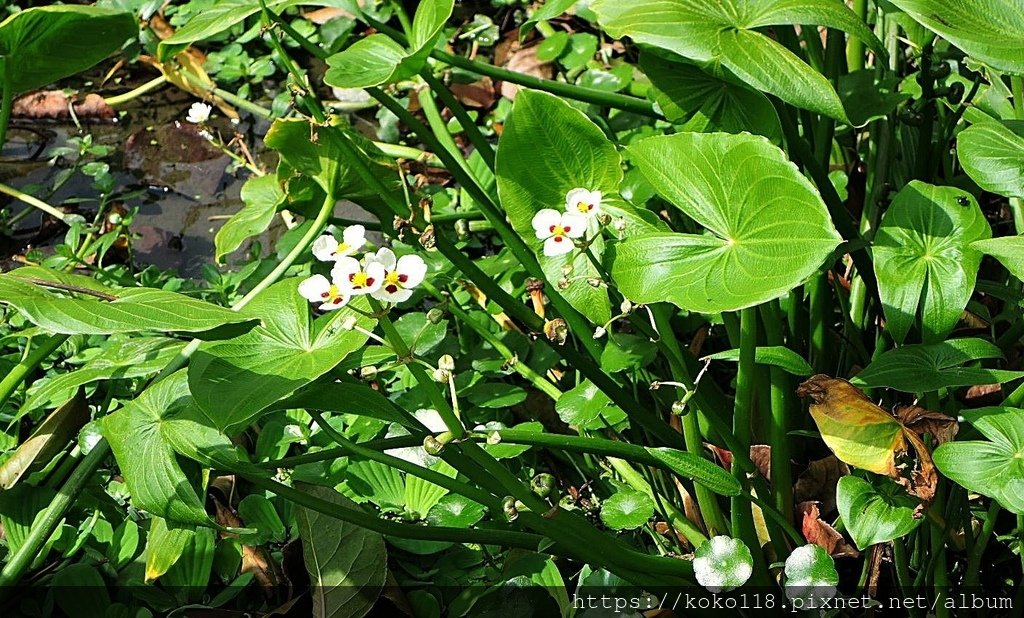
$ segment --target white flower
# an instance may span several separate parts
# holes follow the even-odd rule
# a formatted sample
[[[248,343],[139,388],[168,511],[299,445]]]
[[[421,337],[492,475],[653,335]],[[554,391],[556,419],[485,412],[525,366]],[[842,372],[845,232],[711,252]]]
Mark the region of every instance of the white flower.
[[[374,298],[387,302],[396,303],[403,302],[411,297],[413,289],[423,281],[427,270],[426,264],[420,256],[413,254],[407,255],[397,258],[392,250],[386,248],[382,248],[374,254],[367,254],[366,259],[368,263],[373,262],[381,264],[385,270],[384,281],[381,287],[372,294]]]
[[[191,105],[188,111],[186,118],[187,121],[194,124],[202,124],[208,121],[210,117],[213,108],[211,105],[201,102],[196,102]]]
[[[376,261],[368,260],[365,266],[355,258],[346,256],[338,259],[332,271],[332,279],[348,293],[354,295],[371,294],[379,289],[384,282],[385,272],[384,265]]]
[[[543,253],[547,256],[555,256],[567,254],[573,250],[574,245],[571,239],[582,237],[586,230],[586,220],[584,216],[568,212],[560,213],[553,209],[541,209],[534,217],[532,222],[537,238],[544,240]]]
[[[600,210],[602,195],[601,191],[592,191],[582,188],[576,188],[569,191],[566,196],[566,211],[570,213],[583,215],[589,220],[600,214]]]
[[[313,243],[312,252],[317,259],[327,262],[336,261],[344,257],[352,255],[358,251],[366,244],[365,229],[363,225],[353,225],[344,229],[342,233],[342,242],[339,243],[333,235],[327,234],[321,236]]]
[[[298,288],[299,294],[312,303],[320,303],[319,310],[332,310],[342,308],[350,300],[350,293],[345,289],[329,280],[325,276],[317,274],[302,281]]]

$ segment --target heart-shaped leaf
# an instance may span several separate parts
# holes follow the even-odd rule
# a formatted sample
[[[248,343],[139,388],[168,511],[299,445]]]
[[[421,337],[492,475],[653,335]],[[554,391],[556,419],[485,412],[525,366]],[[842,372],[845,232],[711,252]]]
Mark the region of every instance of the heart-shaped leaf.
[[[837,484],[837,507],[844,524],[859,550],[864,550],[872,545],[900,538],[914,530],[922,520],[915,517],[915,512],[919,505],[917,501],[906,493],[903,488],[890,480],[883,478],[879,488],[864,479],[853,476],[844,476]]]
[[[714,593],[725,592],[741,586],[747,582],[753,572],[753,560],[750,550],[741,540],[723,536],[715,536],[699,546],[695,551],[693,563],[694,573],[698,583]]]
[[[968,54],[977,58],[998,70],[1016,74],[1024,74],[1024,16],[1018,0],[891,0],[893,4],[908,14],[916,21],[954,44]]]
[[[987,441],[961,441],[945,443],[938,448],[934,455],[935,464],[943,474],[955,482],[970,490],[996,499],[1004,508],[1018,514],[1024,514],[1024,410],[1010,407],[990,407],[963,411],[963,418],[985,437]]]
[[[976,241],[971,244],[971,248],[986,254],[991,255],[999,260],[1009,272],[1024,282],[1024,236],[1007,236]]]
[[[825,0],[796,0],[785,2],[750,2],[735,0],[599,0],[592,7],[605,30],[614,38],[629,36],[636,42],[661,47],[697,62],[717,62],[735,74],[741,81],[794,105],[846,121],[847,117],[839,98],[829,81],[772,38],[756,30],[765,26],[814,24],[841,29],[856,36],[880,53],[884,53],[881,44],[862,21],[842,3]]]
[[[0,24],[0,66],[6,69],[0,72],[0,85],[16,94],[40,87],[88,69],[119,49],[124,42],[138,33],[137,24],[130,13],[92,6],[56,5],[30,8],[14,13]]]
[[[296,522],[306,568],[310,576],[314,616],[325,618],[358,618],[366,614],[374,604],[382,589],[387,575],[387,553],[383,538],[380,534],[353,524],[336,520],[327,515],[302,507],[296,507]],[[296,487],[305,493],[348,509],[360,508],[332,488],[300,484]]]
[[[229,435],[245,427],[267,407],[329,371],[350,353],[366,343],[366,335],[356,330],[344,330],[345,320],[354,319],[357,326],[370,331],[376,321],[355,311],[353,307],[367,311],[368,305],[357,296],[351,305],[311,321],[309,303],[298,294],[299,279],[290,279],[275,284],[256,297],[243,311],[243,315],[260,320],[260,326],[240,337],[215,344],[205,344],[193,355],[188,372],[190,389],[198,405],[214,419],[215,426]]]
[[[586,430],[591,429],[602,429],[608,426],[614,426],[626,420],[626,414],[619,407],[614,405],[606,394],[601,391],[590,381],[586,380],[570,390],[563,393],[556,403],[556,411],[562,421],[578,429]]]
[[[412,77],[422,69],[430,50],[452,12],[454,7],[454,0],[426,0],[419,3],[412,24],[408,49],[403,48],[386,35],[375,34],[359,40],[348,48],[328,58],[329,69],[323,77],[326,84],[339,88],[365,88],[391,83]]]
[[[1001,122],[993,120],[974,124],[957,135],[957,156],[965,172],[983,189],[1006,196],[1017,197],[1024,197],[1024,138]]]
[[[235,448],[227,437],[213,428],[215,424],[195,403],[189,393],[186,374],[182,369],[150,387],[122,408],[102,419],[102,432],[109,442],[132,497],[133,506],[175,522],[206,526],[213,525],[194,486],[198,470],[196,464],[180,459],[179,454],[207,465],[235,467],[242,464]]]
[[[982,253],[970,247],[972,242],[991,237],[991,230],[974,197],[965,191],[952,187],[940,187],[912,180],[897,195],[883,217],[873,243],[874,267],[888,330],[898,343],[904,340],[920,309],[923,342],[928,343],[941,341],[955,326],[973,292]]]
[[[1004,383],[1024,376],[1024,372],[973,367],[963,367],[962,365],[983,359],[1003,358],[1002,350],[990,342],[975,338],[951,339],[935,344],[906,345],[883,353],[850,381],[856,384],[872,388],[883,386],[913,393],[920,393],[953,387]]]
[[[682,131],[741,133],[745,131],[765,136],[775,143],[781,143],[782,133],[777,112],[765,95],[742,84],[719,65],[709,64],[703,68],[687,62],[671,60],[647,51],[641,54],[639,65],[654,86],[653,97],[665,118],[674,123],[683,123]]]
[[[627,238],[615,246],[612,276],[623,295],[638,303],[669,301],[684,309],[704,313],[734,311],[770,300],[790,291],[817,270],[842,240],[834,227],[818,191],[776,147],[763,137],[748,135],[683,133],[645,139],[627,149],[636,166],[667,200],[710,232],[706,234],[648,234]]]
[[[253,176],[241,188],[240,197],[244,204],[243,208],[233,215],[215,234],[215,260],[221,262],[224,256],[235,251],[249,238],[265,231],[270,224],[279,207],[285,200],[285,195],[275,175]]]

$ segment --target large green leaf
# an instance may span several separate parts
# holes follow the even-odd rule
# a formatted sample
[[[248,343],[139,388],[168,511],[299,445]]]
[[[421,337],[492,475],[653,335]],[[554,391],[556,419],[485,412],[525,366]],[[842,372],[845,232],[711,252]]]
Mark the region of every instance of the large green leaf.
[[[1003,358],[1002,350],[990,342],[975,338],[951,339],[935,344],[906,345],[883,353],[850,381],[855,384],[872,388],[884,386],[911,393],[920,393],[961,386],[1004,383],[1024,376],[1024,372],[962,366],[968,363],[984,359]]]
[[[345,138],[360,151],[359,156],[384,183],[391,191],[400,191],[398,172],[370,141],[341,124],[314,128],[307,120],[291,119],[281,119],[274,122],[266,134],[265,141],[267,146],[278,151],[289,167],[313,179],[326,192],[331,192],[336,199],[348,198],[357,201],[378,198],[377,191],[366,184],[351,161],[344,144]],[[289,178],[280,178],[283,182]]]
[[[882,45],[861,20],[842,3],[830,0],[636,0],[629,2],[618,0],[599,0],[592,7],[606,31],[615,38],[628,36],[637,42],[663,48],[695,61],[719,63],[736,75],[741,81],[792,104],[845,121],[847,117],[839,98],[829,81],[776,41],[755,29],[775,25],[821,25],[848,31],[883,54]]]
[[[454,8],[454,0],[426,0],[419,3],[413,20],[408,49],[404,49],[384,34],[374,34],[360,40],[346,49],[328,58],[329,68],[323,79],[329,85],[341,88],[365,88],[407,79],[421,70],[431,49]]]
[[[145,581],[150,582],[164,575],[181,557],[186,548],[193,540],[195,536],[195,527],[181,526],[168,521],[162,517],[154,516],[150,521],[148,532],[146,536],[145,559]]]
[[[310,577],[313,603],[313,615],[317,618],[360,618],[370,610],[382,590],[387,575],[387,555],[383,538],[380,534],[352,524],[336,520],[327,515],[302,507],[296,507],[296,518],[299,537],[302,542],[303,558]],[[349,509],[360,508],[335,490],[318,486],[300,484],[296,487],[305,493]]]
[[[873,244],[874,267],[888,330],[898,343],[904,340],[920,308],[923,339],[925,343],[941,341],[955,326],[973,292],[982,254],[969,246],[973,241],[991,237],[991,230],[974,197],[958,188],[936,186],[912,180],[897,195],[883,217]]]
[[[0,24],[0,70],[0,82],[3,89],[11,88],[14,93],[19,93],[46,85],[88,69],[119,49],[124,42],[138,33],[138,26],[130,13],[90,6],[59,5],[30,8],[13,14]]]
[[[261,10],[260,2],[252,0],[218,0],[211,5],[195,12],[186,24],[160,43],[157,53],[161,61],[169,59],[178,49],[191,43],[212,37],[243,21]],[[267,7],[277,12],[289,6],[299,4],[327,4],[323,2],[300,2],[296,0],[266,0]]]
[[[844,476],[838,481],[836,499],[837,507],[844,525],[859,549],[863,550],[872,545],[900,538],[915,529],[922,520],[915,518],[915,512],[918,502],[907,494],[904,488],[889,479],[881,479],[879,488],[865,480],[855,476]]]
[[[1008,236],[977,241],[971,244],[972,249],[995,257],[1006,267],[1009,272],[1019,279],[1024,280],[1024,236]]]
[[[524,90],[520,92],[500,138],[496,158],[496,173],[499,198],[511,224],[537,251],[540,263],[549,281],[556,282],[566,277],[562,270],[570,265],[569,286],[559,291],[572,306],[596,323],[602,324],[611,317],[607,288],[591,286],[587,280],[601,275],[585,254],[578,251],[559,256],[545,256],[540,249],[542,242],[536,238],[532,223],[534,215],[543,208],[563,210],[567,193],[574,188],[602,191],[603,197],[602,207],[616,195],[623,176],[619,154],[600,129],[581,112],[560,99],[545,93]],[[604,242],[598,237],[590,248],[599,259],[604,249]]]
[[[1024,138],[1001,122],[993,120],[974,124],[957,135],[957,156],[966,173],[983,189],[1006,196],[1017,197],[1024,197]]]
[[[643,52],[639,64],[654,88],[653,97],[665,118],[674,123],[684,123],[682,128],[687,131],[740,133],[745,131],[762,135],[779,144],[782,138],[781,126],[776,110],[765,95],[742,84],[720,66],[712,64],[702,68],[690,63],[669,60],[653,53]]]
[[[990,407],[971,410],[965,410],[960,414],[988,440],[947,442],[939,447],[933,455],[934,463],[943,474],[955,482],[970,490],[996,499],[1004,508],[1018,514],[1024,514],[1024,409],[1005,407]]]
[[[0,302],[16,307],[26,318],[38,326],[54,333],[104,335],[147,331],[200,333],[231,324],[246,323],[251,319],[225,308],[177,293],[151,288],[107,288],[84,276],[65,274],[39,267],[25,267],[0,275]],[[54,285],[72,288],[89,292],[69,292],[64,289],[55,289]],[[47,286],[38,285],[34,280],[49,282]]]
[[[235,251],[249,238],[265,231],[272,221],[277,209],[285,200],[285,195],[275,175],[251,177],[241,188],[240,197],[244,204],[243,208],[233,215],[215,234],[215,260],[221,262],[224,256]]]
[[[748,135],[686,133],[645,139],[628,148],[632,161],[661,195],[711,233],[698,235],[657,233],[627,238],[615,246],[612,276],[623,295],[638,303],[669,301],[686,310],[707,313],[738,310],[770,300],[790,291],[816,271],[841,241],[817,190],[778,149],[763,137]]]
[[[131,495],[133,506],[175,522],[206,526],[213,525],[193,484],[196,467],[194,463],[180,459],[179,454],[209,466],[238,466],[238,453],[227,437],[215,429],[213,421],[196,405],[189,394],[186,373],[182,369],[152,386],[122,408],[102,419],[102,431],[109,442]]]
[[[185,342],[164,337],[137,337],[129,338],[113,336],[109,339],[104,350],[92,358],[79,369],[35,382],[28,390],[27,396],[18,413],[19,417],[38,408],[45,406],[71,394],[77,387],[100,380],[133,378],[157,373],[171,361],[185,346]]]
[[[0,490],[9,490],[26,474],[42,469],[59,453],[63,452],[67,445],[90,419],[89,405],[82,393],[78,392],[37,426],[32,433],[0,466]]]
[[[915,20],[954,44],[968,54],[981,60],[998,70],[1016,74],[1024,74],[1024,13],[1020,0],[891,0],[893,4],[907,13]]]
[[[298,294],[299,279],[288,279],[268,288],[243,310],[243,315],[260,320],[260,326],[235,339],[204,345],[194,354],[188,370],[189,386],[198,405],[209,413],[216,427],[230,435],[244,428],[266,408],[328,372],[350,353],[362,346],[368,337],[357,330],[344,330],[344,323],[351,317],[361,329],[372,330],[376,321],[355,311],[352,307],[369,310],[365,300],[358,297],[349,306],[311,321],[309,303]]]

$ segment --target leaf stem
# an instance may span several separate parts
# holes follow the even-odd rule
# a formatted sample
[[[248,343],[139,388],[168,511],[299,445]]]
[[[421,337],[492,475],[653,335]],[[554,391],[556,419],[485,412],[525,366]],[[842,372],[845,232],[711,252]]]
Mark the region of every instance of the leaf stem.
[[[429,86],[431,90],[439,96],[441,100],[457,119],[466,135],[490,170],[494,171],[495,161],[495,150],[482,133],[467,111],[443,82],[435,77],[428,69],[424,69],[420,74]]]
[[[27,194],[0,182],[0,193],[8,195],[20,201],[46,213],[64,223],[66,223],[67,214],[31,195]]]
[[[117,95],[105,98],[104,101],[110,107],[116,107],[122,105],[148,93],[164,84],[168,81],[166,75],[162,74],[155,78],[127,92]]]
[[[57,334],[43,339],[39,346],[10,370],[0,383],[0,409],[5,404],[18,387],[32,371],[55,351],[67,340],[69,336]],[[31,346],[31,338],[27,344]]]
[[[796,413],[794,404],[792,384],[788,374],[781,367],[771,366],[770,371],[770,409],[771,413],[768,433],[771,446],[771,462],[772,500],[777,510],[782,514],[786,521],[791,523],[794,508],[792,487],[793,483],[790,451],[789,416]],[[771,346],[784,345],[782,330],[782,316],[777,303],[771,302],[760,306],[767,345]],[[780,553],[783,548],[776,548]]]
[[[2,94],[0,94],[0,157],[2,157],[3,147],[6,142],[7,131],[13,107],[14,92],[9,75],[9,69],[5,58],[5,63],[0,64],[0,70],[2,74],[0,81],[0,88],[2,88]]]
[[[990,499],[990,504],[987,511],[985,520],[969,555],[965,575],[965,587],[975,587],[980,585],[981,560],[992,535],[1001,507],[995,499]]]

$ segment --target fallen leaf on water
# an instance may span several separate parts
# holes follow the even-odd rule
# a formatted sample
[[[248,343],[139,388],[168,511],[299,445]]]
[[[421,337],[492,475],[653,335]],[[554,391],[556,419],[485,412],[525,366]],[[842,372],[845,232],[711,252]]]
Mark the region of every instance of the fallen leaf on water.
[[[801,532],[807,541],[823,548],[833,557],[856,557],[860,554],[855,548],[846,542],[844,537],[833,527],[821,519],[819,503],[815,501],[808,501],[798,504],[797,508],[801,521]]]
[[[938,477],[930,453],[918,433],[906,427],[894,416],[875,404],[861,391],[845,380],[817,374],[801,384],[797,389],[798,396],[811,398],[810,412],[826,445],[844,462],[855,467],[891,477],[926,504],[934,497]],[[908,463],[910,443],[917,456],[916,466]]]

